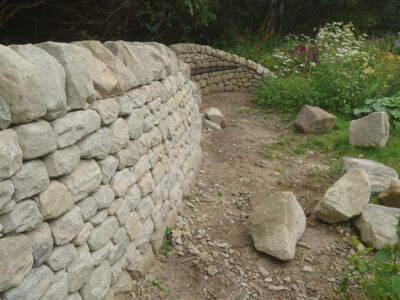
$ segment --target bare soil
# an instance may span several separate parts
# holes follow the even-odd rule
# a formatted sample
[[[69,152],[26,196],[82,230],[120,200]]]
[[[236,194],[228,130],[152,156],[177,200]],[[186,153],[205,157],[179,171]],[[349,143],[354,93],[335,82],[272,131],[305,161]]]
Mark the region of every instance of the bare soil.
[[[216,107],[223,113],[227,122],[227,127],[220,131],[204,131],[203,144],[204,156],[197,186],[192,197],[188,197],[184,213],[179,219],[172,238],[173,250],[168,257],[162,254],[158,255],[154,266],[144,280],[136,281],[133,293],[135,299],[297,299],[336,299],[340,298],[334,291],[338,289],[346,267],[350,249],[349,237],[356,233],[349,223],[332,225],[319,222],[311,212],[330,185],[340,176],[330,170],[333,160],[315,151],[309,151],[303,155],[289,155],[284,151],[276,158],[266,158],[261,155],[262,145],[267,145],[293,137],[304,140],[309,137],[295,132],[285,117],[253,106],[251,95],[240,93],[219,93],[203,97],[202,110],[207,107]],[[274,191],[293,191],[307,216],[307,225],[303,236],[297,246],[295,260],[282,262],[255,249],[249,230],[249,215],[255,202],[265,198]],[[158,282],[169,289],[165,291],[159,287]]]

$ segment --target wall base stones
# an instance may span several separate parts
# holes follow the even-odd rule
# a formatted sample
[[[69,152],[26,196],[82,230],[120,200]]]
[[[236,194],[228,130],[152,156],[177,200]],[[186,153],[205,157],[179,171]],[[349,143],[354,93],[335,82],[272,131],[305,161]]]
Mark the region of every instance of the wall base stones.
[[[131,287],[131,277],[141,276],[148,270],[161,243],[166,226],[173,226],[182,206],[182,197],[191,191],[201,160],[201,117],[199,112],[200,92],[190,78],[190,66],[178,60],[174,52],[164,45],[153,43],[142,43],[86,41],[70,44],[48,42],[37,45],[0,46],[0,115],[6,119],[0,127],[0,299],[117,299],[128,293]]]

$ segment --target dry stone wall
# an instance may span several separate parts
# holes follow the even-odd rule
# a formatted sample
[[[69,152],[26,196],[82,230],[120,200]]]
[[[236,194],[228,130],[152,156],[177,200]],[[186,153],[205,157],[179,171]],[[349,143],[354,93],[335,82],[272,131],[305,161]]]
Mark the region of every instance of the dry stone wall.
[[[273,75],[270,71],[254,61],[220,50],[212,48],[209,46],[193,44],[175,44],[170,46],[175,52],[180,60],[188,64],[192,72],[191,80],[195,82],[204,95],[215,92],[233,91],[248,92],[254,91],[259,84],[263,82],[263,77]]]
[[[199,112],[200,93],[190,78],[190,70],[188,65],[177,60],[176,55],[166,46],[154,43],[108,42],[84,41],[70,44],[48,42],[35,45],[0,46],[0,299],[122,299],[129,294],[133,278],[144,274],[151,264],[155,252],[160,247],[166,226],[173,226],[183,205],[182,196],[190,191],[201,159],[201,120]]]

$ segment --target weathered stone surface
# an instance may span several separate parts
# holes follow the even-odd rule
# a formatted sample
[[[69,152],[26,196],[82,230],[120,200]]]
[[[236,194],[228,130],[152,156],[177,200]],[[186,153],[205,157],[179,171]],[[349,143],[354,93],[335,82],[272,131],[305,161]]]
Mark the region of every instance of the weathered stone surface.
[[[359,230],[361,235],[361,239],[366,245],[374,247],[378,249],[385,247],[387,243],[393,244],[397,242],[397,236],[396,231],[397,219],[400,215],[400,209],[371,204],[369,204],[360,216],[355,219],[353,223]]]
[[[353,168],[361,168],[367,171],[371,184],[371,192],[375,193],[384,191],[388,189],[392,179],[398,179],[398,175],[395,170],[381,163],[372,160],[366,159],[362,159],[344,156],[342,160],[342,173],[346,172]]]
[[[103,262],[110,254],[113,248],[113,244],[111,241],[107,243],[105,245],[99,249],[91,253],[96,266]]]
[[[49,225],[44,222],[37,229],[27,233],[26,235],[29,239],[31,244],[34,260],[34,266],[38,266],[45,262],[50,255],[53,248],[53,244],[54,244]]]
[[[50,255],[50,256],[46,262],[46,264],[50,266],[50,267],[53,271],[57,271],[66,268],[69,264],[71,262],[78,256],[78,252],[76,248],[72,245],[71,244],[67,244],[65,245],[59,246],[54,248]]]
[[[88,69],[86,54],[84,50],[74,45],[70,44],[50,42],[47,42],[36,45],[46,51],[51,55],[55,57],[64,68],[66,76],[65,87],[67,98],[67,103],[71,109],[85,108],[86,102],[93,102],[96,98],[96,93],[94,88],[92,79],[89,74]]]
[[[136,208],[137,216],[138,214],[139,219],[143,220],[150,216],[153,210],[154,206],[154,204],[150,196],[148,196],[140,200]]]
[[[93,225],[90,223],[88,222],[83,225],[85,225],[81,231],[73,240],[73,244],[77,246],[79,246],[86,242],[89,237],[93,231],[94,229]]]
[[[89,238],[87,242],[91,250],[93,251],[97,250],[103,246],[109,241],[110,241],[113,235],[115,234],[119,227],[117,219],[114,217],[110,217],[100,225],[94,228],[94,230]]]
[[[106,185],[114,174],[117,169],[118,164],[118,160],[115,157],[111,156],[107,156],[107,157],[99,161],[98,162],[99,167],[100,167],[103,174],[103,178],[102,183]]]
[[[127,249],[129,245],[129,238],[125,235],[124,239],[120,242],[114,246],[110,254],[107,258],[107,261],[112,265],[120,259]]]
[[[142,251],[141,249],[142,254],[140,258],[140,256],[138,256],[136,261],[131,262],[127,269],[130,274],[133,278],[139,278],[144,276],[149,270],[152,265],[153,265],[155,258],[152,248],[150,244],[146,244]]]
[[[380,202],[384,204],[386,206],[400,208],[400,180],[394,179],[393,179],[390,184],[389,188],[385,191],[380,194],[379,193],[379,198]]]
[[[112,238],[112,242],[115,244],[117,244],[121,242],[126,236],[126,230],[122,227],[120,227],[116,233]]]
[[[323,198],[317,205],[314,212],[317,217],[326,222],[331,223],[336,223],[348,220],[353,217],[362,213],[369,201],[370,197],[371,184],[367,173],[364,169],[355,168],[351,169],[337,181],[336,181],[334,185],[328,189]]]
[[[87,221],[88,219],[96,214],[97,210],[96,200],[92,197],[88,197],[83,200],[79,201],[78,205],[81,211],[82,216],[84,221]]]
[[[84,300],[99,300],[104,299],[107,293],[110,286],[111,280],[111,268],[110,264],[106,261],[105,261],[94,269],[89,280],[82,288],[80,292]]]
[[[114,138],[113,133],[108,127],[103,127],[79,141],[77,144],[80,149],[81,153],[81,157],[86,158],[93,158],[102,159],[106,157],[110,152],[114,144]]]
[[[115,197],[115,195],[113,191],[109,185],[101,185],[97,190],[92,196],[95,200],[96,201],[97,209],[99,209],[108,208],[112,203]]]
[[[7,214],[0,216],[0,222],[3,226],[3,232],[7,233],[15,231],[16,232],[23,232],[33,230],[39,226],[43,219],[41,214],[35,201],[30,200],[26,200],[20,202],[16,204],[12,211]]]
[[[35,74],[38,80],[41,80],[41,85],[45,87],[45,91],[43,100],[46,106],[47,111],[45,117],[46,119],[51,120],[59,117],[63,115],[67,112],[67,103],[65,91],[65,82],[66,78],[64,69],[53,56],[50,55],[45,51],[31,44],[27,44],[23,45],[11,45],[10,47],[30,63],[38,67],[38,73]]]
[[[0,97],[0,129],[4,130],[5,129],[9,127],[11,123],[11,115],[10,110],[8,105],[4,100],[4,99]]]
[[[79,293],[78,292],[74,292],[76,293],[69,294],[66,299],[67,300],[82,300],[82,299]]]
[[[78,256],[68,265],[67,269],[69,276],[69,292],[72,293],[80,289],[85,283],[89,281],[92,273],[94,269],[94,262],[90,254],[88,246],[85,244],[78,248]]]
[[[53,127],[57,137],[58,148],[63,148],[72,145],[86,136],[100,128],[101,123],[101,119],[99,115],[93,110],[81,110],[77,111],[71,112],[61,118],[57,119],[52,122]]]
[[[40,120],[38,121],[22,125],[15,127],[15,128],[23,154],[23,159],[32,159],[37,158],[52,152],[57,149],[56,137],[54,132],[52,128],[49,123],[45,121]]]
[[[66,299],[68,295],[68,274],[63,271],[58,272],[60,273],[55,274],[54,282],[50,285],[46,292],[42,295],[41,300],[45,300]]]
[[[100,210],[96,215],[91,218],[90,217],[90,222],[91,222],[93,226],[97,226],[101,224],[107,219],[108,215],[107,209],[102,209],[104,210]]]
[[[22,166],[22,151],[19,144],[17,135],[15,131],[10,129],[0,131],[0,180],[6,179],[16,173]]]
[[[133,109],[131,113],[126,119],[129,129],[129,133],[130,139],[136,139],[140,137],[142,135],[143,131],[144,121],[143,114],[141,109]]]
[[[221,126],[221,127],[225,127],[226,126],[226,122],[222,114],[218,109],[213,107],[210,107],[205,109],[205,115],[207,118],[209,120]]]
[[[75,43],[78,45],[84,47],[90,50],[93,56],[108,66],[111,71],[113,76],[117,79],[117,86],[116,91],[126,91],[138,85],[136,77],[130,70],[126,68],[124,64],[114,55],[102,44],[98,41],[81,41]]]
[[[127,116],[131,113],[134,106],[134,104],[131,100],[128,95],[124,95],[115,98],[118,103],[120,107],[119,117],[120,116]],[[134,91],[137,89],[134,89],[130,91]],[[129,90],[128,94],[130,92]]]
[[[84,225],[80,209],[79,207],[75,206],[75,207],[60,217],[52,221],[50,224],[51,229],[54,239],[56,245],[63,245],[68,243],[73,240],[73,238],[79,234],[82,229],[83,229]]]
[[[137,180],[141,179],[146,173],[146,172],[150,170],[151,167],[148,159],[147,155],[143,156],[142,156],[135,165],[133,169],[133,172]]]
[[[124,198],[118,198],[113,202],[108,211],[109,215],[115,215],[117,218],[121,226],[125,223],[129,215],[129,207],[128,200]]]
[[[31,245],[29,239],[24,235],[18,235],[16,236],[4,237],[0,239],[0,292],[9,289],[18,285],[21,283],[25,276],[31,270],[33,263],[33,258]]]
[[[116,197],[120,197],[126,194],[126,193],[135,182],[136,180],[134,175],[130,170],[126,169],[124,169],[124,170],[116,172],[113,176],[110,181],[110,185],[114,192],[116,196]]]
[[[256,249],[273,256],[281,260],[289,260],[294,259],[296,243],[301,237],[305,229],[306,222],[304,213],[293,192],[276,192],[266,199],[259,202],[253,209],[251,216],[251,234],[253,238]]]
[[[60,150],[55,151],[43,158],[43,162],[45,163],[48,173],[50,177],[57,177],[71,173],[78,165],[80,161],[80,151],[79,147],[75,145],[70,146]]]
[[[124,119],[120,118],[117,119],[117,120],[110,125],[110,129],[114,138],[114,142],[110,153],[114,153],[121,149],[126,147],[128,142],[129,142],[129,128],[127,123]]]
[[[62,215],[63,214],[74,207],[74,203],[73,198],[66,186],[58,181],[52,180],[46,189],[38,195],[37,200],[41,214],[45,220],[52,219]]]
[[[350,144],[354,146],[363,147],[376,147],[383,148],[386,144],[389,137],[389,123],[388,116],[386,112],[374,112],[367,116],[360,119],[351,121],[350,126]]]
[[[128,272],[126,271],[122,271],[121,275],[120,275],[118,280],[111,288],[113,292],[114,296],[116,296],[123,293],[127,293],[131,291],[132,287],[132,280]]]
[[[11,212],[14,208],[16,204],[16,201],[15,201],[11,199],[10,201],[9,201],[5,204],[4,205],[0,210],[0,215],[1,215]]]
[[[311,106],[307,105],[304,105],[301,110],[299,114],[298,114],[294,123],[294,127],[299,131],[303,133],[318,133],[323,132],[329,129],[332,129],[336,121],[336,117],[329,113],[318,107]]]
[[[203,121],[203,129],[217,130],[221,130],[221,126],[216,123],[206,119],[204,120]]]
[[[103,176],[101,170],[97,164],[93,159],[89,160],[82,160],[76,169],[71,173],[61,178],[60,177],[60,181],[66,185],[71,192],[75,201],[77,201],[86,197],[91,193],[95,191],[100,185],[102,181]]]
[[[91,105],[91,109],[95,110],[100,116],[101,117],[102,125],[106,125],[110,124],[116,120],[119,114],[120,108],[119,104],[116,100],[112,98],[107,98],[109,99],[99,100],[95,102]]]
[[[43,162],[39,160],[33,160],[24,163],[21,169],[15,174],[11,178],[12,182],[14,186],[14,193],[13,198],[17,201],[30,197],[46,189],[50,181],[48,175],[47,170]]]
[[[127,221],[125,222],[124,227],[131,241],[133,241],[138,237],[141,230],[142,226],[141,222],[139,221],[139,217],[136,212],[131,212],[129,216]]]
[[[43,266],[37,268],[33,268],[30,272],[18,286],[13,288],[9,290],[4,293],[4,298],[7,300],[16,299],[39,300],[54,280],[54,275],[52,271],[47,266],[43,265]]]
[[[38,67],[30,63],[8,47],[0,45],[0,96],[6,103],[10,109],[12,122],[18,124],[29,122],[44,116],[46,113],[46,105],[45,101],[46,97],[46,85],[43,85],[43,81],[41,77],[37,76],[40,72]]]
[[[155,184],[151,174],[151,172],[148,172],[140,179],[138,183],[138,187],[141,193],[141,197],[143,197],[147,195],[153,191],[155,187]]]
[[[14,192],[14,188],[12,183],[11,180],[5,180],[0,182],[0,211],[6,203],[9,202]]]

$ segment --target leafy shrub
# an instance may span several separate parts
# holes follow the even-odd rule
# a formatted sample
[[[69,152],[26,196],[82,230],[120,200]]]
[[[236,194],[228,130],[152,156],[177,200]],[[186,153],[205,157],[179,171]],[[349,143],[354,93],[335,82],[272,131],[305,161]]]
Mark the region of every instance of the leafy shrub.
[[[343,294],[345,299],[351,299],[353,295],[360,296],[359,291],[349,291],[348,286],[349,282],[359,284],[363,292],[374,299],[400,299],[400,226],[398,222],[397,227],[397,231],[398,241],[393,245],[389,244],[375,253],[375,255],[371,258],[369,254],[374,248],[359,249],[359,243],[356,237],[352,237],[353,246],[358,249],[356,254],[349,257],[349,260],[352,266],[347,269],[347,274],[342,281],[339,292]]]

